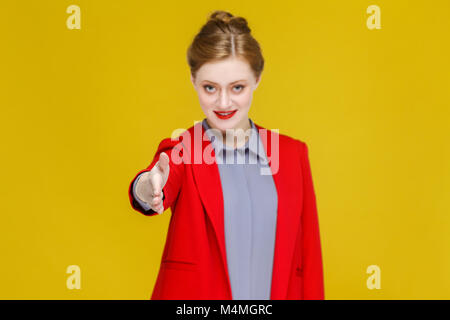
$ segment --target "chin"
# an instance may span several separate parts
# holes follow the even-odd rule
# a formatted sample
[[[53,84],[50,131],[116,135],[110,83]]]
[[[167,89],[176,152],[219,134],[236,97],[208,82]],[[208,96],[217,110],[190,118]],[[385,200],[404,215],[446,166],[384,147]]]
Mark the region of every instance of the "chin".
[[[216,119],[213,123],[217,128],[225,133],[226,130],[229,129],[233,129],[238,125],[239,121],[229,121],[225,124],[226,123],[221,123],[221,122],[218,118],[218,122]]]

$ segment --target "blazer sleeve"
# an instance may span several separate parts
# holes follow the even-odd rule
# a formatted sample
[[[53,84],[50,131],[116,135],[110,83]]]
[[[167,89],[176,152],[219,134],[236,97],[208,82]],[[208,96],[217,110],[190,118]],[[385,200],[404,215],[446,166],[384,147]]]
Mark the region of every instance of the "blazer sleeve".
[[[319,224],[316,201],[308,152],[308,148],[305,142],[300,141],[300,148],[303,182],[303,201],[302,224],[303,228],[302,237],[303,284],[303,298],[306,300],[324,300],[324,291],[323,268]]]
[[[181,157],[183,152],[182,143],[181,143],[175,139],[166,138],[161,141],[158,147],[153,159],[148,167],[138,172],[132,180],[128,189],[128,194],[130,203],[133,209],[148,216],[158,215],[158,213],[151,208],[147,210],[139,203],[135,197],[133,190],[135,180],[144,172],[149,171],[155,166],[159,158],[161,152],[165,152],[169,157],[169,164],[170,168],[168,180],[162,190],[163,192],[163,203],[164,211],[175,204],[180,190],[184,175],[185,166],[183,161],[173,161],[174,157]]]

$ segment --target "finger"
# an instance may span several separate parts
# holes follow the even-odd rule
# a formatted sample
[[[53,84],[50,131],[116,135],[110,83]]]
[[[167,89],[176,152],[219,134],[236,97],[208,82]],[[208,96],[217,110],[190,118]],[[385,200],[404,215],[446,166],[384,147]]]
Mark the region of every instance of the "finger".
[[[157,200],[153,200],[155,201],[155,206],[161,205],[162,207],[164,203],[163,199],[164,193],[165,192],[161,191],[161,195],[155,198]]]
[[[157,212],[158,213],[162,212],[161,211],[161,207],[159,206],[153,206],[155,207],[151,207],[153,211]]]
[[[152,205],[156,206],[160,205],[162,201],[161,202],[161,197],[157,196],[159,197],[155,197],[152,201]]]
[[[156,212],[160,212],[162,206],[160,205],[154,205],[156,206],[151,206],[152,209]]]
[[[150,179],[150,183],[152,188],[152,192],[154,192],[150,195],[153,197],[160,196],[161,194],[162,189],[161,185],[162,179],[160,175],[161,174],[155,173]]]
[[[161,171],[165,173],[169,165],[169,159],[168,155],[164,152],[161,152],[160,155],[158,163],[158,166]]]

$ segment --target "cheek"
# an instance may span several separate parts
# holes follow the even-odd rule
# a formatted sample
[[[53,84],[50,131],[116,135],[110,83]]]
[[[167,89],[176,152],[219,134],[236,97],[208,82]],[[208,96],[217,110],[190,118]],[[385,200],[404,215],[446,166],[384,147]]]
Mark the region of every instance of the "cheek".
[[[252,94],[250,93],[245,93],[247,94],[243,94],[236,97],[238,98],[235,98],[236,103],[242,108],[247,108],[250,106],[252,99]]]
[[[199,98],[200,104],[201,104],[203,108],[208,108],[206,109],[213,108],[213,104],[215,100],[213,96],[211,95],[203,94],[199,94]]]

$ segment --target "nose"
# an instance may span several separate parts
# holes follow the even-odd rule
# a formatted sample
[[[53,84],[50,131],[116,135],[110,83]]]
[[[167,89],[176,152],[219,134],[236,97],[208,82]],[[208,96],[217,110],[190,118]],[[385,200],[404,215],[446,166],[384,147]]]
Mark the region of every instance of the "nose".
[[[219,95],[218,101],[218,105],[220,108],[221,109],[226,110],[230,108],[231,106],[231,99],[230,95],[225,91],[227,90],[222,90],[220,94]]]

